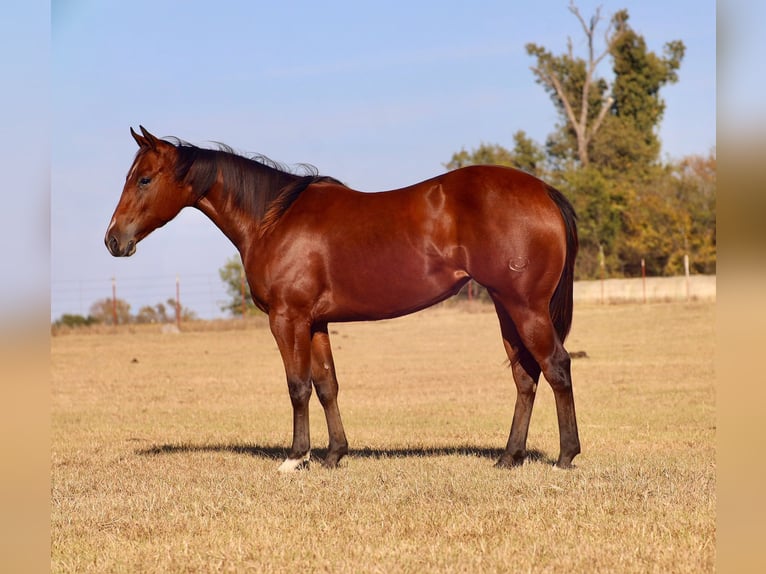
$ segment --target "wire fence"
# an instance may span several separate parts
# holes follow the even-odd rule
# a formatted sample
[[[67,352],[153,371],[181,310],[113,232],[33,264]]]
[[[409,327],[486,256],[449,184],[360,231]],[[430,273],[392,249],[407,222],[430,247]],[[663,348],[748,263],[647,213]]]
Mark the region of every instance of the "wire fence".
[[[227,293],[225,285],[217,273],[202,274],[122,277],[94,279],[75,279],[55,280],[51,282],[51,322],[66,314],[86,316],[91,314],[93,305],[98,302],[119,300],[128,304],[130,313],[136,316],[143,307],[155,307],[159,304],[166,306],[169,319],[175,321],[177,313],[174,305],[179,304],[184,311],[191,311],[199,319],[216,319],[231,316],[223,308],[233,302],[233,296]],[[681,277],[618,279],[579,281],[575,283],[575,300],[605,303],[626,301],[688,300],[693,299],[716,299],[716,276],[690,276]],[[471,283],[465,286],[458,297],[468,299],[489,300],[480,286]]]
[[[93,279],[64,279],[51,281],[51,320],[55,320],[65,314],[88,316],[94,303],[114,297],[129,304],[131,313],[136,314],[142,307],[149,306],[154,307],[159,304],[167,305],[168,301],[178,299],[182,307],[193,312],[201,319],[210,319],[224,317],[228,315],[220,308],[230,300],[225,287],[217,273],[202,274],[149,276],[112,277]]]

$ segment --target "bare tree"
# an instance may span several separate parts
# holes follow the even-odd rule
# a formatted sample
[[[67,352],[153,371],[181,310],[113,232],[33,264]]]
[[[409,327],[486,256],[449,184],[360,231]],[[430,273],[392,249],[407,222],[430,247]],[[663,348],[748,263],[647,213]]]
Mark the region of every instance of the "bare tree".
[[[584,166],[589,164],[588,146],[601,126],[614,101],[613,97],[606,95],[607,85],[603,80],[597,81],[595,75],[596,69],[602,60],[608,55],[620,37],[620,31],[616,31],[611,21],[604,35],[605,48],[597,55],[595,43],[596,30],[601,19],[601,11],[600,6],[587,23],[572,0],[568,8],[579,21],[586,36],[588,49],[587,60],[575,57],[571,37],[568,40],[568,50],[565,56],[553,56],[547,49],[532,43],[526,45],[527,54],[536,57],[537,61],[531,68],[537,79],[552,96],[557,106],[563,113],[576,138],[578,160]]]

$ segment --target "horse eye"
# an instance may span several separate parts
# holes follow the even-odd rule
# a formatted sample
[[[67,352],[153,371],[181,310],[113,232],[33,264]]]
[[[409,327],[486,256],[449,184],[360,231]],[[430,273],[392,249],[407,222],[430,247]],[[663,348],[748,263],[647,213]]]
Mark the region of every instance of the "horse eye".
[[[148,185],[151,181],[151,178],[149,177],[141,177],[138,182],[139,186],[144,187]]]

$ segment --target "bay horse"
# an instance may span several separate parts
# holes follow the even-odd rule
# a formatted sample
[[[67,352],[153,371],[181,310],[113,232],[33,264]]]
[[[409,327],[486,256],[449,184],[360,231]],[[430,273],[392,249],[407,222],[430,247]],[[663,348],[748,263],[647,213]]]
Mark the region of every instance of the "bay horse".
[[[554,391],[561,447],[556,466],[567,469],[580,451],[568,353],[562,344],[572,324],[573,270],[578,244],[575,212],[561,192],[525,172],[498,166],[468,166],[401,189],[375,193],[358,192],[333,179],[315,173],[300,175],[264,158],[247,158],[222,145],[217,149],[200,148],[180,140],[157,138],[141,126],[140,133],[130,130],[139,147],[104,239],[113,257],[131,256],[142,239],[171,220],[185,207],[195,207],[211,219],[239,251],[255,305],[266,314],[283,361],[293,413],[292,446],[278,470],[288,472],[302,467],[310,458],[309,403],[313,384],[326,418],[330,445],[322,465],[333,468],[349,450],[338,406],[338,385],[328,332],[328,323],[394,318],[423,309],[455,295],[470,278],[487,288],[498,316],[502,338],[518,392],[508,442],[496,466],[509,467],[524,463],[528,429],[541,371]]]

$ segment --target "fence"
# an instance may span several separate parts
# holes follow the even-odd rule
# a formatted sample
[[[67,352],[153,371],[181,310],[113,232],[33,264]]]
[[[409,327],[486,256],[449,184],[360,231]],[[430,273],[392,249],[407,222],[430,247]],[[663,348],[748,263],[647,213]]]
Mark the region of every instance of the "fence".
[[[716,300],[716,276],[706,275],[693,275],[689,276],[612,279],[574,282],[574,302],[610,303],[635,302],[701,300]]]
[[[174,300],[176,309],[169,309],[172,319],[177,320],[179,307],[191,310],[201,319],[214,319],[224,317],[225,313],[220,309],[223,304],[231,301],[218,274],[198,274],[190,276],[180,276],[113,278],[94,280],[64,280],[51,282],[51,319],[54,320],[66,313],[88,316],[92,304],[98,300],[108,299],[129,302],[133,314],[145,305],[152,306]],[[694,275],[687,277],[660,277],[579,281],[574,284],[574,302],[610,303],[652,301],[716,300],[716,276]],[[478,295],[475,285],[471,295]]]
[[[193,311],[202,319],[215,319],[224,315],[220,308],[229,298],[218,274],[200,274],[126,277],[121,275],[114,278],[51,280],[51,321],[65,314],[88,316],[94,303],[105,299],[125,301],[129,304],[131,313],[135,314],[144,306],[154,307],[159,303],[166,304],[171,299],[184,308]],[[175,309],[169,307],[168,311],[175,319]]]

